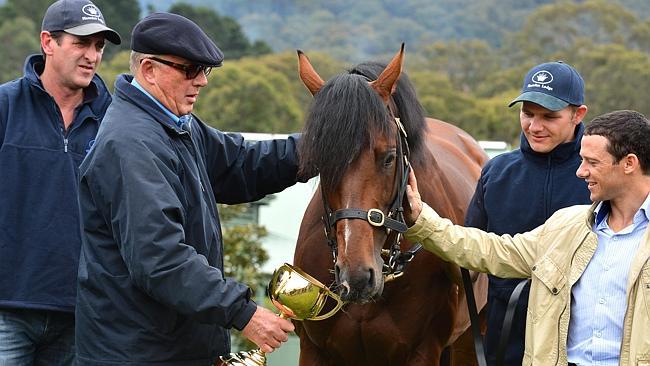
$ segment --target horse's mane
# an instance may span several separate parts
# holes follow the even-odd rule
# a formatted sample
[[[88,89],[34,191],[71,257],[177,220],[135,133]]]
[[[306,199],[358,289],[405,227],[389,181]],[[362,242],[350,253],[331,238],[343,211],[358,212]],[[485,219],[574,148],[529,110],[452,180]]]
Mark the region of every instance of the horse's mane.
[[[397,113],[407,133],[409,146],[412,154],[417,156],[421,148],[424,135],[423,131],[426,127],[424,109],[418,100],[415,89],[408,76],[405,72],[402,72],[397,84],[396,89],[392,96],[394,102],[398,112]],[[378,62],[366,62],[357,65],[348,72],[351,74],[356,74],[361,75],[370,80],[376,80],[382,71],[385,69],[386,65]]]
[[[362,149],[373,144],[372,136],[389,134],[392,122],[388,110],[376,91],[369,86],[368,82],[376,79],[386,66],[380,63],[366,62],[356,66],[347,73],[336,76],[327,82],[316,94],[310,108],[299,146],[300,170],[304,172],[318,171],[321,176],[321,187],[327,192],[338,186],[343,175],[349,166],[359,155]],[[417,157],[421,149],[425,118],[423,109],[416,97],[415,91],[407,75],[402,73],[392,98],[397,110],[397,114],[405,128],[412,156]]]

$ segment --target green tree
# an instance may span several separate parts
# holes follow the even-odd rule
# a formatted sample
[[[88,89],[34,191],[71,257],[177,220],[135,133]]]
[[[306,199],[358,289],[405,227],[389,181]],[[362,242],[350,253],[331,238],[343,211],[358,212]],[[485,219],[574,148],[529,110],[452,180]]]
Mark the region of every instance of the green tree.
[[[250,216],[251,204],[229,205],[218,204],[218,208],[222,224],[222,230],[224,246],[224,277],[232,278],[249,286],[256,293],[265,288],[270,279],[270,274],[263,273],[261,268],[269,258],[268,254],[262,246],[261,240],[267,235],[266,229],[262,226],[247,221],[245,217]],[[235,331],[233,334],[235,342],[242,349],[254,349],[254,344]]]
[[[33,21],[33,23],[37,25],[35,33],[34,37],[39,35],[43,17],[46,10],[53,1],[51,0],[32,0],[28,1],[20,0],[7,0],[5,4],[0,7],[0,23],[12,19],[19,17],[24,17]]]
[[[300,107],[292,96],[289,83],[285,76],[272,70],[253,59],[246,59],[239,62],[226,64],[210,77],[210,85],[204,90],[196,107],[196,113],[205,121],[224,131],[283,133],[293,132],[300,129],[303,115]]]
[[[575,66],[582,72],[585,79],[586,96],[589,109],[590,119],[600,114],[620,109],[633,109],[650,116],[650,91],[647,87],[650,83],[650,57],[648,53],[628,49],[622,45],[610,44],[608,45],[601,45],[591,49],[587,49],[580,53],[580,57]]]
[[[203,90],[196,107],[196,113],[205,121],[222,130],[252,132],[285,133],[297,132],[302,128],[305,114],[312,100],[312,96],[303,85],[298,75],[297,56],[293,51],[280,54],[273,54],[260,57],[248,57],[225,64],[212,72],[208,86]],[[343,71],[342,63],[322,54],[315,53],[310,55],[312,62],[325,80],[335,74]]]
[[[126,73],[130,73],[129,66],[130,55],[130,51],[126,50],[123,50],[113,56],[111,59],[103,61],[99,69],[98,68],[98,73],[104,81],[108,88],[112,91],[114,90],[114,84],[116,79],[119,74]]]
[[[575,54],[578,46],[589,46],[589,44],[601,44],[616,43],[630,46],[634,43],[635,29],[639,21],[635,15],[620,5],[599,0],[589,0],[581,3],[562,2],[540,7],[530,14],[521,30],[507,37],[505,51],[509,56],[510,64],[517,64],[533,58],[540,59],[556,58]]]
[[[32,53],[40,53],[40,42],[36,31],[36,27],[32,20],[21,16],[14,19],[7,20],[0,24],[0,42],[3,46],[3,56],[0,65],[0,81],[4,82],[21,76],[26,56]]]
[[[126,50],[130,50],[131,34],[134,25],[139,21],[141,9],[137,0],[92,0],[101,10],[107,25],[111,28],[115,30],[120,34],[122,41],[121,45],[117,46],[109,43],[105,49],[103,58],[108,60],[121,51]]]
[[[504,93],[496,95],[491,98],[478,98],[470,93],[455,89],[452,82],[446,74],[437,72],[417,71],[410,74],[412,80],[415,85],[420,101],[430,117],[442,120],[460,127],[472,135],[475,139],[502,140],[511,143],[516,141],[520,130],[518,119],[518,110],[514,110],[507,107],[508,102],[517,96],[516,90],[509,89]]]
[[[452,83],[454,88],[461,91],[470,92],[474,91],[494,73],[500,69],[500,56],[486,42],[479,40],[465,40],[458,42],[437,42],[424,47],[417,53],[417,68],[441,72],[447,75]]]
[[[300,79],[298,72],[298,62],[297,52],[293,51],[276,54],[267,55],[257,58],[256,61],[268,68],[283,75],[287,80],[289,84],[288,88],[292,98],[294,98],[301,109],[304,115],[312,102],[313,98]],[[335,75],[345,71],[345,64],[342,62],[333,58],[326,54],[319,52],[308,52],[308,56],[321,77],[326,81]]]
[[[240,26],[235,19],[227,16],[221,16],[212,9],[205,7],[196,7],[187,3],[176,3],[169,10],[170,12],[182,15],[196,22],[215,42],[223,51],[227,59],[236,59],[244,56],[265,54],[271,52],[271,48],[261,41],[252,44],[244,34]]]
[[[262,272],[261,268],[269,259],[268,253],[262,246],[262,239],[268,235],[265,228],[245,219],[251,214],[252,204],[228,205],[219,204],[218,209],[221,217],[224,245],[224,266],[225,276],[247,284],[254,290],[265,287],[269,277]]]

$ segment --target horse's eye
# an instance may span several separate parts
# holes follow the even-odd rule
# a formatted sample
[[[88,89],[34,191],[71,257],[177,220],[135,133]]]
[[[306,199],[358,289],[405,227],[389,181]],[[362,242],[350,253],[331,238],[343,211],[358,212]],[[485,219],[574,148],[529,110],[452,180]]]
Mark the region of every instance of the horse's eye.
[[[391,167],[395,160],[396,156],[396,154],[394,153],[390,153],[388,154],[387,154],[384,160],[384,167]]]

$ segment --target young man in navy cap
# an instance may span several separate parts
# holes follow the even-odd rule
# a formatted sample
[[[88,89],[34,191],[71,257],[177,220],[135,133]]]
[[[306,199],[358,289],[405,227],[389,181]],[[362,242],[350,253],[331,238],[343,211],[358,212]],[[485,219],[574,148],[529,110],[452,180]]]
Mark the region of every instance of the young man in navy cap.
[[[96,75],[106,40],[119,45],[120,35],[106,25],[100,10],[88,0],[59,0],[49,7],[44,16],[40,36],[42,55],[32,55],[27,58],[23,77],[0,86],[0,184],[0,365],[72,365],[74,361],[74,315],[78,258],[81,244],[77,195],[78,166],[94,141],[101,120],[111,100],[109,92],[101,79]]]
[[[580,163],[579,149],[584,129],[582,121],[587,112],[587,107],[584,103],[584,81],[574,68],[564,62],[550,62],[535,66],[525,75],[521,94],[510,105],[520,104],[520,122],[522,130],[519,149],[495,157],[484,166],[466,215],[465,225],[500,234],[515,234],[531,230],[540,225],[558,209],[577,204],[589,203],[589,193],[583,181],[574,174]],[[499,365],[522,365],[528,297],[530,286],[526,284],[516,305],[513,321],[504,328],[511,326],[511,332],[505,350],[499,350],[505,316],[511,296],[516,287],[523,280],[505,279],[490,275],[488,292],[486,349],[487,365],[497,365],[497,354],[504,362]]]
[[[265,352],[271,352],[285,341],[294,329],[292,323],[255,304],[248,286],[223,275],[223,244],[216,202],[230,204],[253,201],[309,178],[297,176],[296,135],[287,139],[248,143],[238,134],[226,134],[208,126],[191,113],[201,90],[208,82],[208,73],[223,62],[223,53],[196,24],[183,16],[167,13],[153,13],[135,25],[132,35],[131,75],[120,75],[116,81],[114,100],[107,113],[94,146],[80,168],[80,203],[83,244],[81,250],[77,304],[77,357],[83,365],[209,365],[230,351],[229,328],[237,328]]]

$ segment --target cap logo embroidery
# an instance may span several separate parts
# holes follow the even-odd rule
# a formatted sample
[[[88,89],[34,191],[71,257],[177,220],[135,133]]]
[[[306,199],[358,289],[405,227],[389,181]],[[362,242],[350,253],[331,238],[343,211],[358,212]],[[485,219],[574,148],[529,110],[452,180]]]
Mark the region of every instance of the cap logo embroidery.
[[[100,23],[104,23],[101,12],[99,10],[95,5],[91,4],[87,4],[82,8],[82,12],[88,16],[89,17],[82,17],[82,20],[96,20],[102,22]]]
[[[553,91],[553,87],[549,85],[553,80],[553,75],[549,72],[545,70],[540,70],[533,75],[531,79],[532,83],[528,84],[525,88],[540,88],[545,89],[549,91]]]
[[[537,83],[542,84],[542,85],[551,83],[553,80],[553,76],[550,72],[543,70],[541,70],[533,75],[532,80]]]

